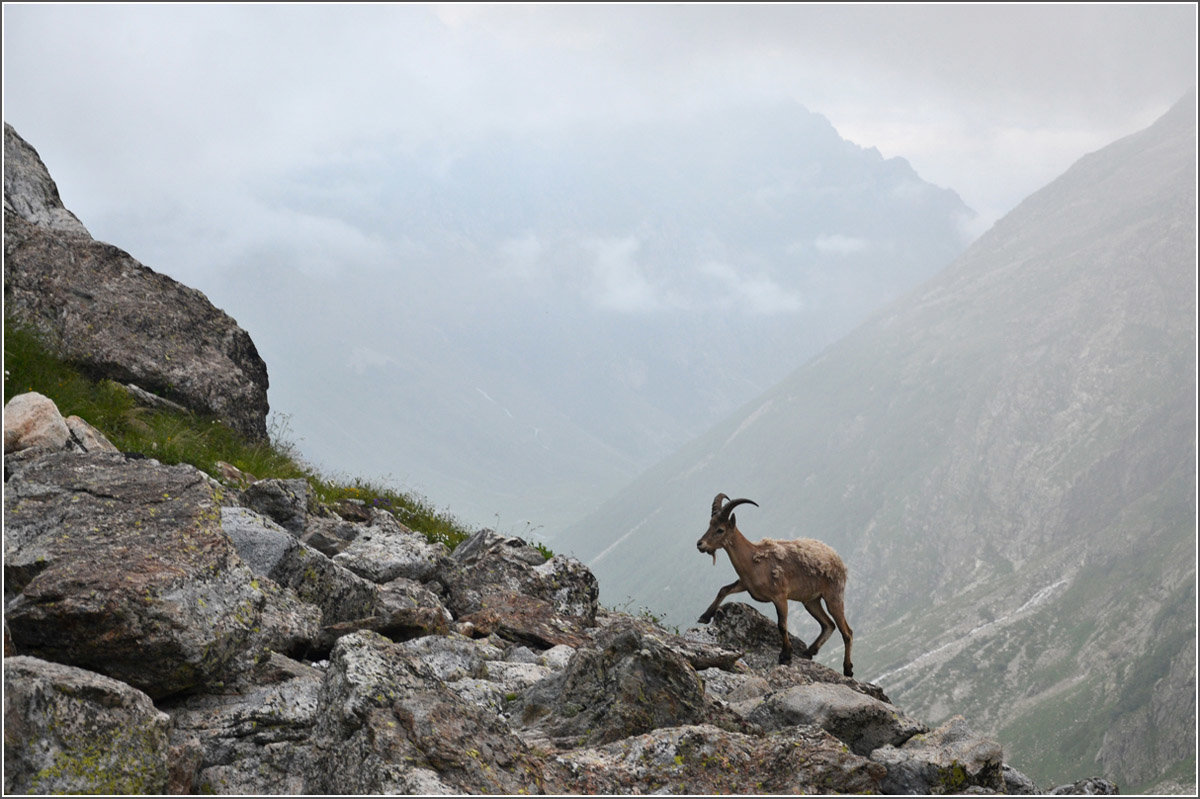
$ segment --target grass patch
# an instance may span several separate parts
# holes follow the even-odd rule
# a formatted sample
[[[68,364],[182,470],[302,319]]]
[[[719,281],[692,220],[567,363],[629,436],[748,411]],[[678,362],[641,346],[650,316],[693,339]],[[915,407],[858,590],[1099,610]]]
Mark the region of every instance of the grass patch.
[[[4,403],[17,395],[35,390],[53,400],[64,417],[77,415],[101,431],[120,451],[141,453],[167,464],[186,463],[218,478],[217,462],[223,461],[257,478],[306,479],[320,501],[332,505],[348,498],[391,511],[403,524],[452,549],[473,533],[447,511],[436,507],[426,499],[361,479],[342,480],[324,476],[305,463],[290,440],[286,417],[272,416],[268,442],[252,442],[214,418],[194,413],[152,409],[139,405],[128,390],[111,380],[93,380],[47,347],[40,335],[6,317],[4,325]]]

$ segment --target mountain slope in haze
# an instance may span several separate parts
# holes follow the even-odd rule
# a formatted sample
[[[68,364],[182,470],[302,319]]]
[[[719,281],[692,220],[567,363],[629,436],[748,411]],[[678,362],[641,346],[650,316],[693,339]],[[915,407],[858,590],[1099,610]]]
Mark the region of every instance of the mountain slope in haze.
[[[669,120],[654,119],[530,139],[483,140],[416,151],[371,146],[284,181],[268,200],[283,211],[357,232],[378,253],[377,263],[327,261],[303,270],[316,257],[297,244],[294,255],[251,253],[225,286],[203,286],[247,324],[272,368],[272,405],[287,409],[306,454],[332,470],[391,476],[446,503],[463,519],[504,528],[528,519],[549,540],[643,470],[791,371],[881,306],[947,265],[967,245],[962,225],[973,215],[954,192],[923,182],[907,162],[845,141],[825,118],[794,104]],[[323,389],[314,392],[312,374],[323,375]],[[349,396],[363,406],[348,414]]]
[[[839,549],[851,570],[846,612],[855,630],[855,670],[937,722],[954,708],[1010,745],[1013,762],[1036,779],[1101,769],[1125,788],[1195,786],[1196,342],[1196,109],[1194,92],[1151,127],[1083,158],[1058,179],[1023,202],[935,279],[875,317],[734,415],[654,468],[558,540],[558,549],[579,556],[596,572],[609,604],[638,603],[678,624],[691,624],[733,572],[724,558],[716,570],[694,550],[715,492],[751,497],[762,507],[739,509],[740,526],[749,538],[814,536]],[[792,613],[792,627],[809,640],[817,625],[803,613]],[[841,658],[836,635],[819,659]]]

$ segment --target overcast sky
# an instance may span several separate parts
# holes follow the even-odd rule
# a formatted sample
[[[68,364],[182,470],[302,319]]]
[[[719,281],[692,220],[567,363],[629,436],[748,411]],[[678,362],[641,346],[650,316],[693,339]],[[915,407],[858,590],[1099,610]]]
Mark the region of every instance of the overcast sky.
[[[72,208],[94,223],[126,202],[161,202],[172,193],[223,193],[316,160],[325,164],[378,143],[460,142],[502,131],[531,136],[576,125],[607,127],[642,118],[786,96],[826,116],[846,139],[910,161],[925,180],[955,189],[989,223],[1082,155],[1149,123],[1195,83],[1196,11],[1194,4],[936,5],[386,5],[4,4],[4,117],[42,152]]]
[[[313,372],[335,386],[345,364],[317,363],[315,349],[296,346],[297,324],[355,371],[385,372],[380,363],[414,345],[413,330],[394,330],[405,297],[440,324],[470,328],[496,288],[476,274],[505,269],[523,298],[534,288],[535,263],[563,265],[610,316],[676,308],[653,292],[649,224],[681,227],[665,253],[716,252],[681,273],[688,286],[725,282],[739,292],[739,308],[800,316],[804,298],[778,288],[749,247],[725,253],[668,208],[638,221],[637,175],[622,174],[626,150],[667,141],[681,153],[719,160],[732,145],[715,121],[806,118],[762,112],[795,102],[827,118],[841,136],[888,158],[905,157],[925,181],[954,190],[977,213],[961,245],[1086,154],[1145,127],[1194,86],[1196,76],[1195,4],[935,5],[362,4],[4,4],[3,8],[3,115],[44,159],[65,203],[98,239],[118,245],[149,266],[202,291],[252,333],[271,370],[271,407],[292,414],[308,454],[359,474],[381,448],[389,465],[403,448],[372,433],[355,449],[346,430],[319,427],[355,410],[353,397],[316,397]],[[526,159],[581,158],[565,175],[613,172],[593,203],[569,204],[574,185],[555,186],[562,195],[515,196],[553,183],[514,179],[513,152]],[[679,193],[728,191],[702,177],[742,168],[732,152],[728,165],[665,159]],[[817,229],[810,257],[853,253],[863,240]],[[766,142],[768,166],[781,136],[736,139]],[[434,183],[462,161],[450,191]],[[562,205],[568,217],[548,222],[542,210]],[[614,227],[575,212],[626,220]],[[425,420],[455,431],[461,419]],[[780,267],[801,273],[799,255]],[[611,278],[587,289],[590,273]],[[378,383],[365,392],[391,395]],[[421,462],[395,468],[427,471]]]

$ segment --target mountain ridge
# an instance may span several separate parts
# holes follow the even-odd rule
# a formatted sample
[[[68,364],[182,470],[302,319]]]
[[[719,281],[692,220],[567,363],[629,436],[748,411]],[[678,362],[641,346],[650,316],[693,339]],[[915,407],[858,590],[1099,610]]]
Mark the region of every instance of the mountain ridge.
[[[627,596],[678,624],[694,618],[726,576],[703,572],[690,543],[703,529],[707,498],[718,491],[754,498],[762,507],[740,516],[748,537],[819,537],[838,548],[851,570],[846,602],[862,668],[885,673],[1018,609],[1040,591],[1067,579],[1045,602],[1010,624],[984,628],[982,648],[926,670],[927,682],[885,686],[937,717],[938,692],[971,684],[973,719],[991,729],[1027,731],[1025,757],[1036,757],[1034,713],[1019,713],[979,680],[1008,663],[1039,671],[1040,713],[1055,705],[1054,692],[1070,694],[1091,727],[1074,722],[1072,738],[1097,755],[1106,713],[1118,719],[1151,700],[1136,700],[1139,680],[1194,681],[1194,623],[1184,611],[1195,591],[1195,92],[1148,128],[1086,157],[999,222],[944,271],[886,309],[642,477],[560,538],[558,545],[592,565],[613,602]],[[1082,686],[1058,685],[1049,662],[1066,673],[1085,672],[1089,648],[1117,652],[1103,673],[1125,677]],[[1183,703],[1163,751],[1194,751],[1194,692]],[[1107,619],[1158,612],[1167,649],[1150,634],[1124,631]],[[1136,597],[1101,596],[1094,582],[1101,573],[1135,581]],[[1018,641],[1014,630],[1046,646],[1045,667]],[[1136,773],[1135,786],[1152,779],[1133,757],[1116,766],[1119,773]],[[1091,755],[1079,750],[1067,756],[1076,765]]]
[[[886,159],[841,138],[825,117],[793,104],[747,107],[741,115],[699,114],[668,122],[630,124],[614,144],[591,130],[572,130],[555,137],[478,142],[455,150],[386,151],[381,157],[323,165],[285,180],[266,197],[283,212],[331,216],[380,244],[378,263],[323,264],[309,272],[288,260],[246,259],[219,297],[250,328],[272,364],[273,393],[317,464],[346,469],[345,434],[330,423],[345,392],[396,414],[396,424],[380,429],[370,412],[338,420],[344,431],[365,444],[353,453],[353,469],[411,480],[479,524],[535,523],[551,546],[557,533],[658,458],[697,434],[741,400],[762,390],[880,304],[949,261],[967,244],[961,224],[973,214],[955,193],[925,183],[903,159]],[[336,337],[312,321],[326,315],[345,320]],[[271,285],[271,313],[247,301]],[[316,392],[306,376],[313,368],[332,377]],[[330,209],[330,182],[351,199]],[[479,388],[513,413],[511,422],[475,389]],[[355,357],[359,348],[393,359]]]

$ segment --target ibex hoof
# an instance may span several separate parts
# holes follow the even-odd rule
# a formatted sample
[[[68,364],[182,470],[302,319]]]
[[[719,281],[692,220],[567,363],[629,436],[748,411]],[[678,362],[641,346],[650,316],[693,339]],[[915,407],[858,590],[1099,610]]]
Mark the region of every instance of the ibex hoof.
[[[849,677],[853,677],[853,670],[852,666],[846,666],[844,669],[844,676]]]
[[[707,624],[711,622],[712,616],[707,614],[701,616],[697,621],[702,624]]]
[[[792,652],[781,652],[778,660],[779,664],[784,665],[790,664],[792,661]]]

